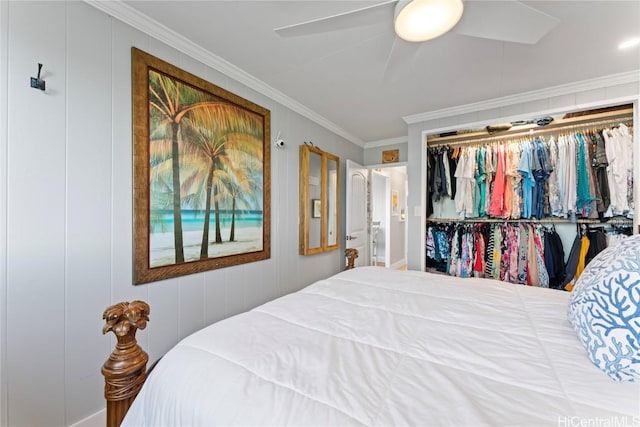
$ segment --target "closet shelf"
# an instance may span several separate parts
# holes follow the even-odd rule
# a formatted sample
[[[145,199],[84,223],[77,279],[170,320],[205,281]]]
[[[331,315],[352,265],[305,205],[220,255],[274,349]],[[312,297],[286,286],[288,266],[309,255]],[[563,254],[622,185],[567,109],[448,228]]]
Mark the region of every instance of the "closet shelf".
[[[535,124],[531,124],[520,126],[516,126],[507,131],[500,132],[497,134],[490,134],[486,131],[478,132],[473,132],[441,137],[437,135],[426,136],[426,141],[428,148],[437,147],[446,145],[451,146],[456,146],[469,145],[493,141],[498,141],[505,138],[515,138],[552,133],[560,133],[563,131],[582,129],[586,130],[604,126],[618,124],[624,122],[628,127],[633,127],[633,108],[627,108],[618,110],[595,114],[585,115],[557,120],[546,126],[539,126]]]

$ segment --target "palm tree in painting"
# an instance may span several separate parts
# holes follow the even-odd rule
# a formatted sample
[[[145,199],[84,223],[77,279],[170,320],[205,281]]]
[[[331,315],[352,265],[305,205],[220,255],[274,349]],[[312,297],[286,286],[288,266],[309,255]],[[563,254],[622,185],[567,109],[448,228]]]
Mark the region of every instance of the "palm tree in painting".
[[[172,209],[173,197],[173,190],[171,180],[171,165],[172,161],[171,150],[171,141],[154,139],[152,146],[154,148],[149,151],[150,165],[150,226],[152,231],[165,232],[165,228],[163,212]]]
[[[150,161],[150,224],[153,230],[164,232],[166,227],[164,220],[164,212],[173,209],[174,190],[172,180],[173,159],[172,152],[172,140],[162,135],[162,132],[158,132],[152,136],[152,142],[151,149],[149,153]],[[189,161],[184,161],[184,150],[181,149],[180,163],[181,165],[181,183],[179,192],[181,200],[181,206],[189,206],[194,204],[194,200],[197,195],[191,192],[193,175],[189,168]],[[184,137],[179,139],[184,143]]]
[[[208,258],[210,216],[212,203],[215,211],[215,243],[223,243],[220,222],[220,201],[224,197],[227,183],[232,179],[229,171],[233,171],[233,167],[228,167],[231,152],[237,151],[249,154],[259,153],[261,160],[262,146],[263,124],[260,116],[229,103],[220,103],[196,110],[189,116],[190,126],[188,131],[190,144],[188,148],[191,159],[201,164],[198,175],[199,179],[193,180],[197,192],[203,195],[205,212],[200,258],[204,259]]]
[[[258,153],[249,153],[245,151],[235,150],[229,150],[227,157],[229,160],[225,166],[230,169],[227,174],[228,178],[225,185],[226,193],[231,200],[231,224],[230,228],[229,241],[235,241],[235,225],[236,213],[239,208],[249,209],[260,206],[262,201],[256,197],[262,194],[258,191],[262,188],[262,150]],[[256,144],[249,144],[246,146],[255,146]]]
[[[200,196],[193,198],[195,206],[204,206],[204,219],[200,259],[208,259],[208,249],[210,228],[211,210],[212,202],[216,207],[215,219],[216,227],[215,243],[222,243],[218,209],[220,181],[226,179],[222,176],[225,172],[219,167],[224,153],[225,138],[217,137],[206,127],[192,129],[196,132],[191,139],[192,143],[187,150],[188,154],[188,161],[191,173],[189,180],[192,184],[190,192]]]
[[[181,125],[187,114],[195,109],[201,108],[208,103],[215,101],[213,97],[205,92],[197,90],[177,80],[153,71],[149,71],[149,94],[151,139],[162,134],[170,136],[171,146],[171,185],[174,231],[175,263],[184,262],[184,251],[181,208],[180,153],[179,140]]]

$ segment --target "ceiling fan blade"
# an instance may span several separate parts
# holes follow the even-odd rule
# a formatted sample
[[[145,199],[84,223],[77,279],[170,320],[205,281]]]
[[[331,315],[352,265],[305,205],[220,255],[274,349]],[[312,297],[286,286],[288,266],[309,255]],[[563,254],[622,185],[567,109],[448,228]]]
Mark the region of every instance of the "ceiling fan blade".
[[[393,81],[402,67],[410,66],[413,58],[422,45],[422,43],[407,42],[396,36],[386,61],[383,73],[382,80],[388,82]]]
[[[535,44],[559,23],[559,19],[528,6],[518,1],[466,1],[462,18],[454,29],[456,33],[469,36],[504,41],[527,44]]]
[[[388,22],[389,18],[393,16],[393,6],[398,0],[389,0],[358,9],[296,24],[280,27],[273,30],[282,37],[294,37],[329,32],[363,26]]]

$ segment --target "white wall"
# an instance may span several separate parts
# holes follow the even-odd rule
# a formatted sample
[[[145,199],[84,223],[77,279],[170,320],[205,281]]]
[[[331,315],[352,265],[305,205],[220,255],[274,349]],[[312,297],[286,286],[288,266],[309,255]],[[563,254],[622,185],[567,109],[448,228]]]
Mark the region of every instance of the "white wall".
[[[430,114],[436,118],[420,121],[408,120],[408,165],[409,187],[408,210],[408,269],[423,269],[425,251],[424,246],[426,199],[426,165],[423,134],[442,132],[475,126],[533,117],[546,113],[586,109],[635,101],[635,127],[639,123],[638,101],[640,97],[640,73],[627,73],[634,78],[625,77],[623,84],[616,76],[585,82],[580,82],[570,85],[498,99],[485,102],[486,110],[479,105],[476,110],[468,106],[461,106],[457,111],[468,111],[460,114]],[[635,141],[635,153],[640,152],[640,139],[636,134]],[[640,182],[640,168],[635,168],[635,182]],[[640,186],[636,186],[635,191],[636,200],[640,195]],[[547,94],[543,97],[537,96],[542,93]],[[519,97],[524,102],[516,102]],[[560,94],[554,97],[554,92]]]
[[[14,426],[69,425],[104,408],[103,381],[99,369],[112,349],[114,340],[101,335],[103,309],[118,301],[141,299],[151,303],[151,316],[148,328],[137,335],[153,362],[184,336],[205,325],[253,307],[338,271],[344,263],[343,250],[307,257],[298,256],[298,146],[303,140],[312,140],[341,158],[342,177],[346,158],[362,163],[364,150],[276,102],[82,2],[0,2],[0,248],[0,424]],[[132,286],[132,169],[130,48],[134,45],[271,110],[273,135],[279,130],[289,145],[283,150],[272,150],[272,259],[139,286]],[[29,88],[29,77],[36,74],[38,61],[44,64],[42,77],[46,80],[47,92]],[[341,206],[345,207],[343,187]]]
[[[378,143],[368,143],[365,145],[364,158],[364,165],[378,165],[382,163],[382,152],[389,150],[398,149],[398,162],[407,162],[407,143],[406,138],[399,138],[403,141],[390,144],[384,142]],[[385,145],[379,145],[383,143]]]

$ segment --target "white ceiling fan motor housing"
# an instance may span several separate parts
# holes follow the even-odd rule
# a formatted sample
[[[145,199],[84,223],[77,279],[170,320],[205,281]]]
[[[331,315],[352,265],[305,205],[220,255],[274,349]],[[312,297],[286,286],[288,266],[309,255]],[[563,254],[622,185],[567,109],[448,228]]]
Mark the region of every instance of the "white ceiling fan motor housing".
[[[395,5],[394,26],[396,34],[401,38],[407,41],[416,42],[426,41],[441,36],[453,28],[458,22],[462,16],[464,7],[462,0],[401,0]]]

